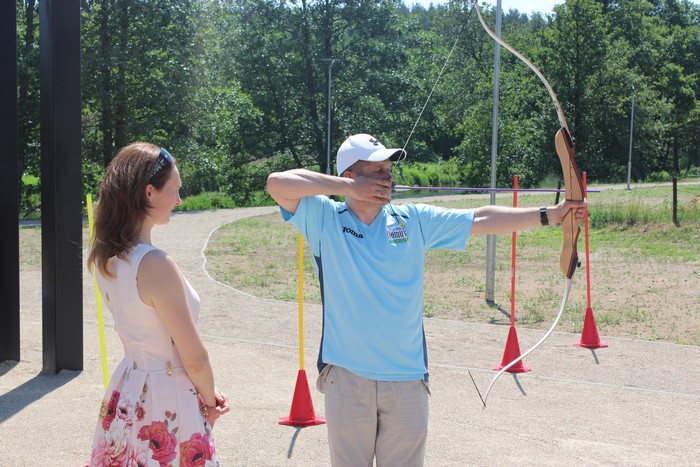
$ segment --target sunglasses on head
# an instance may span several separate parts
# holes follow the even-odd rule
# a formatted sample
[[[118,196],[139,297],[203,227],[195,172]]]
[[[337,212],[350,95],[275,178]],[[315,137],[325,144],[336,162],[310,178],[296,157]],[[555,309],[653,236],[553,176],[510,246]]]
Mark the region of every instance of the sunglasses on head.
[[[151,178],[161,171],[164,167],[172,165],[173,161],[173,157],[166,149],[161,147],[159,154],[156,159],[155,163],[152,170]]]

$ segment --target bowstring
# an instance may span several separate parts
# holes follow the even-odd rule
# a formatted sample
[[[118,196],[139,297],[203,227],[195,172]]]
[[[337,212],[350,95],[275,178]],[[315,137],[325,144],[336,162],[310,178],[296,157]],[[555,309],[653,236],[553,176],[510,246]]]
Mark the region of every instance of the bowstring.
[[[488,386],[483,398],[477,386],[477,391],[482,401],[484,410],[486,407],[486,402],[493,386],[496,381],[500,376],[525,358],[529,354],[537,348],[553,333],[563,314],[567,301],[569,295],[572,281],[568,277],[565,282],[565,288],[559,311],[554,321],[546,333],[538,342],[525,352],[501,369],[494,377]]]
[[[438,75],[435,80],[429,93],[409,134],[402,148],[405,151],[412,136],[415,131],[420,120],[442,76],[457,45],[465,24],[468,24],[470,18],[474,7],[472,7],[469,12],[466,21],[462,23],[452,46],[446,58]]]
[[[402,148],[405,152],[409,142],[437,86],[448,65],[450,59],[459,41],[459,39],[466,24],[468,23],[476,4],[476,1],[470,10],[465,21],[461,25],[454,42],[446,58],[438,75],[435,80],[427,97],[409,134]],[[482,398],[481,393],[470,371],[468,376],[470,376],[484,407],[486,406],[486,402],[484,398]],[[409,239],[408,244],[409,248],[413,250],[412,242]],[[396,214],[393,208],[390,204],[393,213]],[[412,254],[412,257],[417,264],[415,258]],[[416,265],[420,268],[420,265]]]

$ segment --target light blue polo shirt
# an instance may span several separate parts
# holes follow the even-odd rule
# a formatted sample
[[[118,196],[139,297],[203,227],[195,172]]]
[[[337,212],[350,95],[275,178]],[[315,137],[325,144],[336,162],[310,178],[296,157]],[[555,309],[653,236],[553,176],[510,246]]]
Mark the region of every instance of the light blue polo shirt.
[[[382,381],[428,380],[427,351],[423,327],[424,252],[432,248],[464,249],[473,223],[474,211],[441,208],[423,204],[386,205],[370,225],[363,224],[350,210],[344,202],[337,202],[324,195],[302,198],[294,215],[281,208],[283,219],[296,227],[306,239],[315,259],[319,276],[323,306],[323,329],[318,363],[319,371],[327,364],[337,365],[365,378]]]

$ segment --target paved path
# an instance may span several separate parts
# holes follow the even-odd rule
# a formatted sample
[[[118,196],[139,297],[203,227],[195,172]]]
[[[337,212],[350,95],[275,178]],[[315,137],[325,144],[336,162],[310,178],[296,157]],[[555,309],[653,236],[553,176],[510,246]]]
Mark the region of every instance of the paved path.
[[[435,319],[425,319],[431,369],[431,419],[426,461],[427,466],[476,465],[700,465],[700,347],[602,337],[610,347],[593,351],[571,345],[581,336],[558,331],[525,360],[534,370],[517,376],[504,375],[491,392],[488,408],[484,410],[468,374],[469,369],[483,392],[494,373],[489,368],[500,362],[508,330],[504,327]],[[154,230],[154,242],[172,254],[202,298],[203,314],[198,325],[210,352],[217,384],[233,398],[233,412],[219,421],[214,432],[220,457],[224,466],[329,466],[325,425],[300,429],[277,424],[279,417],[288,415],[298,370],[297,304],[258,299],[215,282],[206,272],[203,253],[211,233],[219,226],[246,217],[276,212],[276,207],[175,214],[168,226]],[[41,271],[32,271],[21,274],[22,361],[0,363],[0,466],[84,466],[87,459],[103,388],[92,278],[84,271],[85,371],[41,375]],[[321,327],[321,307],[307,304],[304,316],[307,372],[316,414],[323,415],[323,396],[315,391],[315,363]],[[106,338],[110,371],[121,358],[121,345],[110,326]],[[524,350],[537,341],[543,332],[518,329],[519,344]]]

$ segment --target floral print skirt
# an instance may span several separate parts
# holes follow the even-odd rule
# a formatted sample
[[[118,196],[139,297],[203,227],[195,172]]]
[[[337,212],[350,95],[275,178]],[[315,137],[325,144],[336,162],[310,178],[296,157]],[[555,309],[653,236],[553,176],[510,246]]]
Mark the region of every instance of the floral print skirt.
[[[216,459],[211,424],[200,413],[201,400],[183,368],[171,368],[169,364],[163,371],[144,371],[137,369],[131,361],[123,360],[116,369],[109,383],[100,411],[93,441],[90,467],[114,466],[183,467],[197,466],[214,467],[219,465]]]

